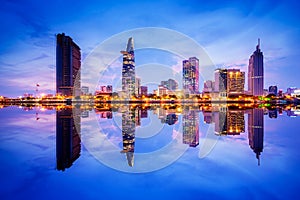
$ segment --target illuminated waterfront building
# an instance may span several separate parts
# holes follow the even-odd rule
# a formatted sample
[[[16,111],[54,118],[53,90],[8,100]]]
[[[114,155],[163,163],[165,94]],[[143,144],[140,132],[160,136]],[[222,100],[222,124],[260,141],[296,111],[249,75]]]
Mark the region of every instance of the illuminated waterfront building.
[[[79,108],[75,108],[73,109],[65,109],[56,111],[56,166],[57,170],[61,170],[63,171],[67,168],[71,167],[74,161],[80,157],[81,145],[80,131],[81,113]]]
[[[136,91],[135,87],[136,87],[135,65],[134,50],[134,42],[132,37],[128,39],[127,47],[125,51],[121,51],[121,52],[123,55],[123,59],[122,78],[122,85],[123,97],[126,98],[130,98],[134,96],[135,96]]]
[[[242,94],[244,93],[245,79],[245,72],[242,72],[238,69],[227,69],[227,94]]]
[[[184,60],[183,63],[183,89],[186,94],[197,94],[199,91],[199,62],[198,58],[194,57],[192,57],[188,59],[190,60]]]
[[[263,57],[263,53],[261,52],[260,45],[260,40],[258,40],[258,44],[256,47],[256,51],[250,56],[248,68],[248,91],[250,95],[257,96],[262,96],[264,92],[263,85],[264,87],[264,76]]]
[[[80,79],[81,55],[80,48],[75,42],[74,43],[71,37],[67,36],[63,33],[57,35],[56,54],[56,93],[59,94],[69,96],[80,96],[81,92]]]

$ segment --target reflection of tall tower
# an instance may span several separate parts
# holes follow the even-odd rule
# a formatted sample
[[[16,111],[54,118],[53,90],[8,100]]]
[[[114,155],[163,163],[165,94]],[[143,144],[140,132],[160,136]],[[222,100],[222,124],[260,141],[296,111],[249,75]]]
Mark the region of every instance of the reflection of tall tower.
[[[78,45],[74,43],[71,37],[67,36],[63,33],[57,35],[56,58],[56,93],[68,96],[74,95],[72,96],[79,96],[81,92],[80,79],[81,56],[80,49]]]
[[[251,110],[248,116],[248,134],[249,144],[251,148],[256,153],[256,157],[258,160],[258,164],[260,164],[260,155],[263,150],[263,146],[264,130],[264,113],[263,109],[256,109],[256,108]]]
[[[121,52],[123,55],[123,59],[122,78],[122,89],[125,98],[129,98],[135,95],[136,92],[135,87],[136,78],[135,75],[135,67],[134,48],[134,42],[132,36],[128,41],[126,50]]]
[[[190,60],[184,60],[183,63],[183,89],[185,93],[190,94],[195,94],[199,92],[199,62],[198,58],[194,57],[192,57],[188,59]]]
[[[70,109],[57,110],[56,115],[56,148],[57,170],[65,170],[65,168],[69,168],[76,159],[79,158],[81,149],[80,128],[80,109]]]
[[[135,109],[130,108],[130,106],[128,105],[124,105],[126,106],[122,107],[122,127],[123,147],[123,151],[122,149],[121,153],[126,153],[127,161],[128,161],[128,165],[132,167],[134,164],[134,154],[135,134],[136,122],[135,113]]]
[[[183,143],[185,144],[189,144],[190,147],[195,147],[199,145],[199,115],[198,111],[194,110],[184,110],[183,113],[182,121],[183,129]]]
[[[248,90],[251,95],[258,96],[262,96],[264,92],[263,86],[264,84],[264,77],[263,58],[263,54],[260,49],[260,40],[258,40],[258,45],[256,46],[256,50],[251,56],[249,60],[248,71]]]

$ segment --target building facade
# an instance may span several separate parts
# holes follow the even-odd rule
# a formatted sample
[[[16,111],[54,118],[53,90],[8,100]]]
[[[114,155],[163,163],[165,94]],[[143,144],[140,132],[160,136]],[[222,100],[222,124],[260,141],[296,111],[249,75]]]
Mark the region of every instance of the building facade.
[[[81,58],[81,54],[79,46],[74,42],[71,37],[67,36],[63,33],[57,35],[56,40],[57,38],[56,53],[56,93],[66,96],[80,96],[81,91],[80,76]]]

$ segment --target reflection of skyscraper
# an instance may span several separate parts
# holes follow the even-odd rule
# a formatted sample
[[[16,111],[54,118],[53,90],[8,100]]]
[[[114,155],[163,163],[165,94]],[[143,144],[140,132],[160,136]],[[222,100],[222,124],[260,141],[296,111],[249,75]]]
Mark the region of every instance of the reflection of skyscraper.
[[[128,41],[126,50],[121,52],[123,55],[123,59],[122,78],[122,90],[125,98],[129,98],[135,95],[136,93],[135,86],[136,88],[135,81],[136,83],[135,71],[135,67],[134,48],[134,44],[132,36]]]
[[[75,43],[73,41],[71,37],[67,36],[63,33],[57,35],[56,58],[56,93],[69,96],[79,96],[81,92],[80,81],[81,54],[79,46]]]
[[[192,57],[188,59],[190,60],[184,60],[183,63],[183,89],[185,93],[191,94],[195,94],[199,92],[199,62],[198,58],[194,57]]]
[[[262,96],[264,92],[263,86],[264,84],[264,77],[263,58],[263,54],[260,49],[260,40],[258,40],[258,45],[256,46],[256,50],[251,56],[249,60],[248,71],[248,90],[251,95],[258,96]]]
[[[190,147],[195,147],[199,145],[199,112],[196,110],[184,110],[183,113],[182,121],[183,131],[183,143],[185,144],[189,144]]]
[[[263,150],[264,132],[264,113],[263,109],[255,109],[257,108],[250,110],[250,112],[248,116],[248,134],[249,144],[251,148],[256,153],[256,157],[258,160],[258,164],[260,164],[260,155]]]
[[[215,134],[220,135],[226,135],[227,133],[227,107],[217,107],[218,111],[217,112],[213,112],[214,119],[215,125]]]
[[[134,152],[135,136],[136,120],[135,116],[136,112],[135,109],[130,108],[130,106],[126,105],[123,107],[122,108],[122,127],[123,147],[123,151],[122,149],[121,153],[126,153],[126,157],[128,162],[128,165],[132,167],[134,164]]]
[[[57,170],[65,170],[65,168],[69,168],[76,159],[79,158],[81,149],[80,128],[80,109],[70,109],[57,110],[56,115],[56,148]]]

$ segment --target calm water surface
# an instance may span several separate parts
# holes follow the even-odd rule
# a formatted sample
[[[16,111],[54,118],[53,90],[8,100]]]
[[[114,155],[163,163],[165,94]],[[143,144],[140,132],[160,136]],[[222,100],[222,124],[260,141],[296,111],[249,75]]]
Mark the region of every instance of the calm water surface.
[[[117,109],[108,110],[102,109],[86,111],[78,109],[49,110],[38,108],[29,109],[10,107],[0,109],[0,152],[1,160],[0,199],[143,199],[296,199],[300,183],[300,134],[300,117],[291,111],[286,112],[270,111],[266,109],[246,109],[212,108],[201,110],[187,107],[175,108],[156,108],[147,109],[124,106]]]

